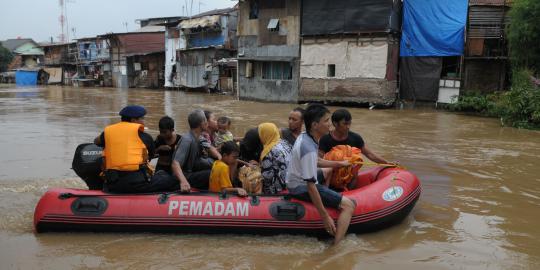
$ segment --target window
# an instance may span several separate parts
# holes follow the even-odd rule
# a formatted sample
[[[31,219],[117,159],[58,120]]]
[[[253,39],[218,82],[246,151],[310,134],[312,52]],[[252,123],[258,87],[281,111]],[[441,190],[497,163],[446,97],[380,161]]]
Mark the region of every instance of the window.
[[[261,75],[262,79],[273,80],[291,80],[292,78],[292,67],[291,63],[287,62],[262,62],[261,69]]]
[[[327,73],[327,77],[335,77],[335,64],[329,64],[328,66]]]
[[[249,19],[258,19],[259,9],[259,0],[252,0],[250,1],[249,2],[249,9],[250,11],[249,15]]]
[[[279,19],[270,19],[269,24],[268,22],[267,29],[268,29],[272,32],[278,32],[279,30]]]

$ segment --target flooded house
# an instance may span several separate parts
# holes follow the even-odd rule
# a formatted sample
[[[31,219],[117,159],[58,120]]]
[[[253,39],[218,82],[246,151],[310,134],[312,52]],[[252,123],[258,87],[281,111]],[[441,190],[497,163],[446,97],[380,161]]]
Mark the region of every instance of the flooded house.
[[[16,39],[9,39],[1,42],[3,47],[9,50],[14,56],[12,60],[7,67],[8,72],[2,73],[2,81],[13,82],[20,86],[31,86],[39,84],[47,84],[48,74],[41,68],[44,53],[40,45],[31,39],[18,38]]]
[[[164,88],[176,88],[180,87],[179,74],[177,71],[178,65],[178,51],[181,48],[185,48],[185,39],[180,39],[180,30],[178,29],[178,25],[182,20],[188,17],[164,17],[156,24],[164,27],[164,38],[165,42],[164,47],[165,52],[164,53]]]
[[[398,63],[401,1],[397,0],[382,1],[310,0],[302,3],[300,79],[299,101],[340,102],[347,102],[389,105],[395,101],[396,97]]]
[[[177,27],[179,32],[169,28],[169,39],[168,44],[174,48],[178,48],[176,57],[177,65],[167,65],[172,69],[168,76],[168,85],[174,87],[223,91],[229,92],[235,90],[237,68],[235,59],[237,48],[237,28],[238,10],[234,8],[218,9],[202,13],[180,21]]]
[[[464,53],[465,33],[467,21],[468,1],[404,1],[403,12],[403,23],[400,47],[400,99],[405,101],[434,103],[450,103],[459,93],[461,86],[461,66],[460,62]]]
[[[109,41],[110,62],[111,64],[112,86],[120,88],[142,87],[147,88],[158,88],[163,86],[164,70],[164,34],[162,26],[149,26],[145,29],[140,29],[134,32],[120,33],[112,33],[98,36]]]
[[[11,39],[1,41],[3,47],[7,48],[15,56],[11,62],[8,66],[8,70],[14,70],[18,69],[23,68],[29,69],[36,68],[43,62],[43,57],[44,53],[40,45],[31,39],[21,38]]]
[[[512,1],[508,0],[470,0],[469,5],[468,18],[466,32],[466,40],[461,77],[464,91],[473,91],[488,92],[499,91],[507,89],[510,65],[508,57],[508,48],[505,30],[509,23],[509,18],[508,14]]]
[[[112,86],[112,74],[110,56],[109,49],[110,51],[110,42],[106,37],[90,37],[77,39],[77,48],[78,52],[76,55],[77,74],[72,80],[73,84],[81,86],[90,85],[106,86],[108,87]]]
[[[283,102],[298,102],[300,59],[300,30],[301,0],[247,0],[239,2],[238,37],[238,95],[240,99],[244,99]]]
[[[49,74],[48,84],[56,84],[71,85],[71,79],[77,72],[77,55],[78,51],[76,42],[71,42],[69,43],[56,43],[42,44],[41,46],[44,52],[44,57],[42,65],[44,70]]]

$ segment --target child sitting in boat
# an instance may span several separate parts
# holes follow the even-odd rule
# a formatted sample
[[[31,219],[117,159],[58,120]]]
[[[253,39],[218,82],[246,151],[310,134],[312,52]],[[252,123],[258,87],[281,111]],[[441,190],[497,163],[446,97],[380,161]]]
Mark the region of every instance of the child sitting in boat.
[[[237,168],[237,160],[239,153],[238,147],[234,141],[229,141],[222,144],[220,151],[222,158],[213,164],[210,176],[209,185],[209,191],[214,192],[219,192],[236,193],[240,196],[247,196],[247,192],[241,188],[237,188],[233,187],[230,174],[231,170],[230,167]]]
[[[226,142],[235,140],[234,139],[234,135],[230,132],[231,120],[229,117],[223,116],[218,118],[217,123],[218,129],[214,136],[215,140],[214,140],[216,148],[220,149],[222,145]]]

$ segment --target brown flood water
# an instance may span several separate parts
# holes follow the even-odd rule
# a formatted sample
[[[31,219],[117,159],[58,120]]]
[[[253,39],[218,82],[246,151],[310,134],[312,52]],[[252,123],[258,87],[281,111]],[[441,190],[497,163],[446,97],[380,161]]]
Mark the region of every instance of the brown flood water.
[[[173,91],[45,87],[33,88],[17,88],[5,85],[0,87],[0,269],[78,269],[99,268],[124,269],[402,269],[540,269],[540,175],[540,132],[501,127],[498,120],[460,115],[432,110],[372,110],[352,108],[353,120],[352,128],[363,136],[370,148],[390,160],[398,160],[420,177],[423,187],[423,194],[413,211],[401,224],[379,232],[359,235],[350,234],[339,246],[331,248],[328,242],[309,237],[283,235],[272,237],[233,235],[134,234],[128,233],[58,233],[34,234],[32,224],[34,207],[42,194],[50,187],[85,187],[70,168],[73,151],[78,144],[91,141],[107,125],[118,121],[117,111],[127,104],[142,104],[150,111],[145,120],[150,133],[156,136],[158,119],[166,114],[176,119],[178,133],[187,130],[186,116],[189,111],[196,108],[208,109],[233,118],[233,134],[240,136],[249,128],[263,121],[271,121],[285,127],[288,113],[295,105],[239,101],[227,96],[185,93]]]

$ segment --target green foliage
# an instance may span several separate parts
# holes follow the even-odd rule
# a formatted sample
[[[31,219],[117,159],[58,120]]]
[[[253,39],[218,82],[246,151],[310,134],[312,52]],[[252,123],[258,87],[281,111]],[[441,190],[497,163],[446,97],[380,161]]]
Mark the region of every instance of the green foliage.
[[[532,84],[531,79],[531,72],[526,70],[522,70],[514,73],[512,89],[509,91],[502,93],[495,106],[495,113],[501,117],[503,121],[515,127],[524,128],[540,128],[540,89]]]
[[[458,97],[458,102],[448,105],[448,109],[454,111],[471,112],[478,113],[486,115],[489,115],[491,110],[493,106],[493,102],[492,100],[493,96],[489,95],[484,95],[478,92],[468,92]]]
[[[527,70],[522,70],[514,73],[513,80],[513,85],[510,91],[492,93],[494,94],[467,93],[459,97],[456,103],[447,105],[449,110],[473,113],[478,113],[482,115],[501,118],[503,124],[506,124],[514,127],[534,129],[540,128],[540,88],[534,86],[530,79],[531,72]]]
[[[525,68],[533,70],[533,74],[540,72],[540,48],[539,44],[540,40],[540,0],[514,0],[509,13],[510,19],[510,26],[506,29],[510,49],[510,53],[512,64],[516,69],[521,69]]]
[[[6,48],[1,45],[1,42],[0,45],[0,72],[2,72],[6,71],[8,66],[11,62],[13,58],[13,54]]]

